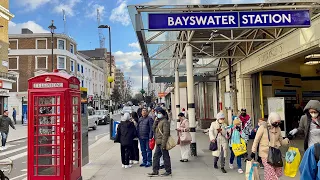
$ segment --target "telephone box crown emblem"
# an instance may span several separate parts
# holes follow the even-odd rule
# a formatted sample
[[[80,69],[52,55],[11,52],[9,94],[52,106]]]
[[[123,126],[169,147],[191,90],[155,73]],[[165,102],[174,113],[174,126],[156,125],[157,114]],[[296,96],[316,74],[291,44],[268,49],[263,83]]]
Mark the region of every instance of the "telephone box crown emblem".
[[[51,78],[50,77],[46,77],[45,80],[46,82],[50,82],[51,80]]]

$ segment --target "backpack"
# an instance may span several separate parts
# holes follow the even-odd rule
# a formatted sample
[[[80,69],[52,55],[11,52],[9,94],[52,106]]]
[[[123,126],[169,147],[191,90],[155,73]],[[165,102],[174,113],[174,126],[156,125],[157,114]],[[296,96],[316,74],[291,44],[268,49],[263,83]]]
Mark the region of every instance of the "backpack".
[[[316,162],[319,162],[320,156],[320,143],[316,143],[314,146],[315,150],[314,148],[314,154]]]

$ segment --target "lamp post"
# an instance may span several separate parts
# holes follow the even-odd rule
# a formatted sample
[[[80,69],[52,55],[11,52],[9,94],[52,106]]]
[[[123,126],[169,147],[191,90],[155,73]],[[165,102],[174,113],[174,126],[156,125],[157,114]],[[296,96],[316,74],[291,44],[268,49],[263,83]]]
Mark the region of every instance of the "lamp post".
[[[53,44],[53,37],[54,31],[56,28],[56,26],[54,26],[54,19],[53,21],[52,19],[51,24],[48,28],[50,29],[52,37],[51,35],[51,51],[52,49],[51,53],[51,57],[52,55],[51,59],[52,63],[51,61],[52,65],[52,73],[54,69],[53,65],[54,66],[53,50],[54,49]],[[58,44],[57,45],[58,47]]]
[[[101,25],[97,27],[99,28],[108,29],[109,35],[109,49],[110,53],[109,58],[110,62],[109,63],[109,73],[108,82],[110,83],[109,90],[109,106],[110,122],[110,139],[113,139],[113,134],[116,132],[113,132],[113,125],[112,112],[112,108],[111,91],[111,87],[112,83],[114,80],[114,78],[112,76],[112,67],[111,62],[112,62],[111,45],[111,27],[107,25]]]
[[[144,100],[144,95],[145,91],[143,85],[143,56],[141,52],[140,56],[141,54],[141,59],[142,67],[141,72],[142,72],[141,76],[142,75],[141,79],[142,83],[142,87],[140,91],[142,95],[142,99]]]

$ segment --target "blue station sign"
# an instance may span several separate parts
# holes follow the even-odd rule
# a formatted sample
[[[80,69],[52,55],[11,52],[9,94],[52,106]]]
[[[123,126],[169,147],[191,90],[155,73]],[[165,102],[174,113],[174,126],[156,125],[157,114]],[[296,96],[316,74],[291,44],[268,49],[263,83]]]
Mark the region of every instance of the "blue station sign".
[[[257,28],[280,27],[310,27],[311,23],[310,17],[309,10],[275,10],[271,11],[238,11],[240,12],[233,11],[227,12],[185,13],[149,13],[148,16],[149,26],[149,30],[167,30],[196,29],[225,29],[248,28]]]

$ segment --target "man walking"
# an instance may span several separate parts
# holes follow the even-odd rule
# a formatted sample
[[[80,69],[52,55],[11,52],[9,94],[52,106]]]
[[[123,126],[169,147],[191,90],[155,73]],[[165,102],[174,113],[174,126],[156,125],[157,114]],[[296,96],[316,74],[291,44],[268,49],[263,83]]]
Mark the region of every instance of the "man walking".
[[[12,116],[15,124],[17,124],[16,119],[16,111],[14,107],[13,110]]]
[[[141,115],[142,113],[142,117],[140,117],[137,128],[140,145],[141,153],[142,151],[143,163],[139,166],[142,167],[148,167],[152,166],[152,151],[149,146],[149,142],[151,138],[152,140],[153,135],[153,131],[152,129],[154,120],[153,122],[153,120],[149,115],[148,117],[148,112],[146,108],[142,108]]]
[[[17,130],[16,129],[12,122],[11,118],[8,117],[9,113],[8,110],[5,110],[3,114],[0,118],[0,131],[2,139],[2,147],[0,147],[0,150],[4,150],[7,148],[5,147],[9,131],[9,124],[13,129]]]

